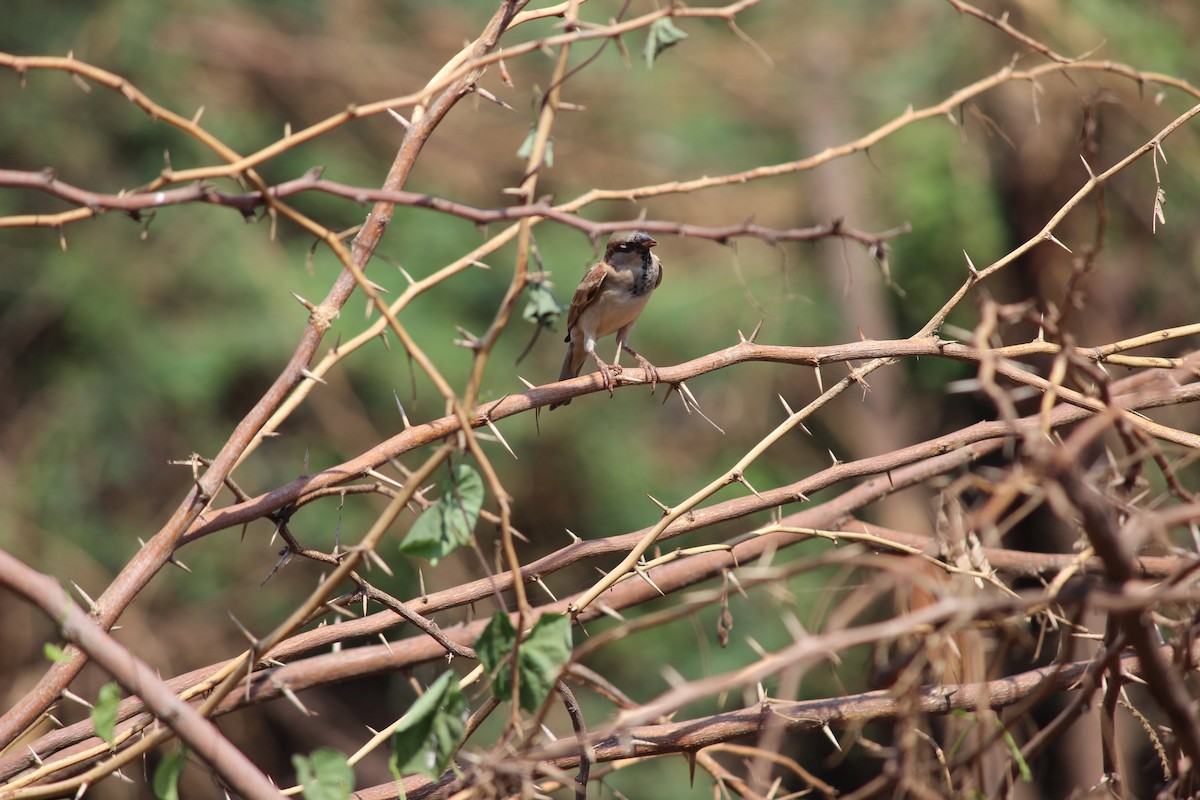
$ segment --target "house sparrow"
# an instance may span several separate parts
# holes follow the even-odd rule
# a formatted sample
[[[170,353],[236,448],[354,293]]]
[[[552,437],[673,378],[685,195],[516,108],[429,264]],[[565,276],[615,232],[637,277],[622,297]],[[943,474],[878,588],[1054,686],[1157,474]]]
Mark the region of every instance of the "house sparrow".
[[[597,363],[605,388],[613,395],[612,372],[620,372],[619,359],[622,348],[635,357],[651,381],[652,391],[658,380],[657,369],[629,345],[628,337],[654,289],[662,282],[661,260],[650,251],[657,243],[646,231],[619,231],[612,234],[607,244],[603,258],[588,270],[573,297],[568,314],[566,341],[569,345],[559,377],[560,381],[577,376],[588,354]],[[612,366],[606,365],[594,350],[597,340],[615,332],[619,346]],[[550,410],[569,403],[570,399],[549,405]]]

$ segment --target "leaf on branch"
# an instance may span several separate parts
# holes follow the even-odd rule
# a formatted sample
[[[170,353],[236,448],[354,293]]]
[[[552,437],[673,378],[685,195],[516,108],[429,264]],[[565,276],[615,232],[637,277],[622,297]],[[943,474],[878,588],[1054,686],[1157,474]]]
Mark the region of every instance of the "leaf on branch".
[[[1165,192],[1160,186],[1157,190],[1154,204],[1152,224],[1152,232],[1156,232],[1157,224],[1165,224],[1165,217],[1163,208],[1166,201],[1165,196]]]
[[[311,756],[293,755],[292,759],[297,775],[297,783],[301,784],[303,796],[308,800],[348,800],[354,789],[355,781],[353,770],[344,755],[338,751],[328,748],[322,748],[313,752]]]
[[[500,684],[503,668],[517,640],[517,633],[508,615],[497,609],[488,625],[473,644],[480,661],[494,678],[496,685],[493,690],[497,695],[501,694]],[[511,692],[511,681],[506,682]]]
[[[517,656],[520,704],[525,710],[534,711],[543,703],[556,683],[562,667],[572,652],[572,637],[570,619],[564,615],[547,613],[541,616],[526,639],[521,643]],[[475,643],[477,655],[493,678],[493,692],[497,698],[506,699],[512,695],[512,651],[517,641],[517,633],[508,615],[497,610],[488,626]]]
[[[544,328],[552,328],[558,319],[566,309],[558,302],[550,288],[543,282],[532,282],[527,285],[528,299],[522,314],[523,319]]]
[[[652,23],[649,29],[646,43],[643,53],[648,68],[653,68],[654,62],[661,53],[668,48],[687,38],[687,34],[677,27],[669,17],[663,17]]]
[[[404,774],[420,773],[436,780],[449,765],[462,737],[468,716],[466,702],[454,673],[446,672],[425,691],[399,722],[392,735],[392,752],[389,758],[389,768],[398,783]]]
[[[1010,731],[1004,728],[1002,723],[996,726],[1001,729],[1006,744],[1013,761],[1017,764],[1021,781],[1025,783],[1031,783],[1033,779],[1032,772],[1026,760],[1022,754],[1021,749],[1017,744]]]
[[[464,464],[457,464],[450,468],[447,479],[442,482],[440,498],[419,516],[400,545],[401,552],[427,559],[433,565],[459,547],[469,543],[483,503],[484,489],[481,478],[473,468]]]
[[[97,700],[90,713],[91,718],[98,736],[111,745],[114,741],[118,707],[120,700],[120,690],[115,682],[110,682],[101,687]]]
[[[531,124],[529,132],[516,153],[517,158],[529,158],[532,153],[534,143],[537,133],[537,128],[536,124]],[[546,141],[545,151],[543,160],[547,167],[554,167],[553,142],[552,136]]]
[[[159,800],[179,800],[178,782],[188,759],[188,749],[185,745],[166,755],[156,767],[152,783],[154,795]]]
[[[53,663],[60,663],[65,661],[69,658],[64,649],[60,646],[54,643],[45,643],[43,647],[44,656]]]

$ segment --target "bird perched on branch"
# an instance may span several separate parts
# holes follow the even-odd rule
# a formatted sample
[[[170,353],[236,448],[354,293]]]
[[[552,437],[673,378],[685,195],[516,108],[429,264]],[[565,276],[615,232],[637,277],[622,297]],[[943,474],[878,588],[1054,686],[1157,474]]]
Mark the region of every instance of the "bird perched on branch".
[[[631,354],[640,364],[654,389],[658,380],[657,369],[628,344],[629,334],[644,308],[652,291],[660,285],[662,278],[661,260],[650,251],[657,243],[646,231],[619,231],[612,234],[607,244],[603,258],[588,270],[573,297],[568,314],[566,342],[570,343],[563,363],[559,381],[578,376],[586,356],[590,355],[597,365],[606,389],[613,395],[613,373],[620,371],[619,361],[621,349]],[[596,341],[615,332],[617,336],[618,348],[613,365],[606,365],[595,351]],[[550,410],[569,403],[570,399],[550,405]]]

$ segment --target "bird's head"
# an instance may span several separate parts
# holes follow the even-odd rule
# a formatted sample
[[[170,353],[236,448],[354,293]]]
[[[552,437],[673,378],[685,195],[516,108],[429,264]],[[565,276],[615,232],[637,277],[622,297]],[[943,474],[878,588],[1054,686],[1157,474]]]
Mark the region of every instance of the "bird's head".
[[[614,267],[633,266],[640,264],[649,259],[649,250],[658,243],[647,232],[639,230],[613,232],[607,244],[605,254],[605,260]]]

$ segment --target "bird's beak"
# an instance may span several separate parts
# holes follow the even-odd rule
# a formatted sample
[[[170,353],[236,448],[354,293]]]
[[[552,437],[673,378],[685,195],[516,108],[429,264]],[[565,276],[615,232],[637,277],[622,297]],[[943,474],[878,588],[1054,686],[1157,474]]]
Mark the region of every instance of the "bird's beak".
[[[658,242],[652,238],[647,238],[644,242],[645,247],[652,247],[657,246]]]

